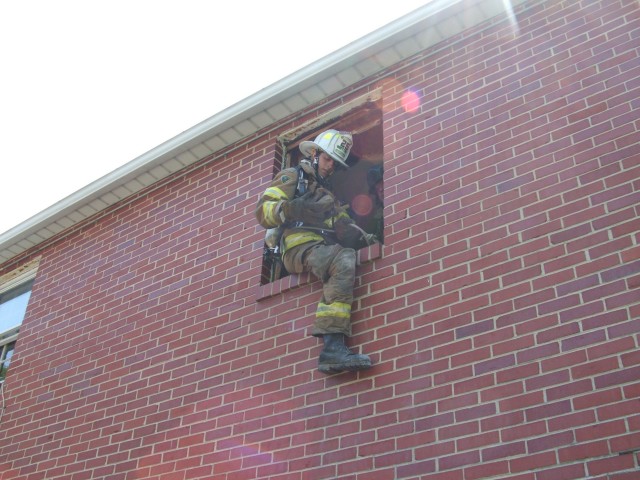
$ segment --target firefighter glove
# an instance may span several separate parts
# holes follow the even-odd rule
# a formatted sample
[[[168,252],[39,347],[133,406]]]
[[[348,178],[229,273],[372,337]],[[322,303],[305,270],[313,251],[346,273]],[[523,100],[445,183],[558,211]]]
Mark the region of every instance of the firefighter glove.
[[[335,222],[334,227],[337,239],[340,244],[345,247],[355,248],[362,237],[362,233],[359,228],[356,228],[355,223],[351,218],[341,217]]]
[[[284,215],[285,220],[289,222],[301,221],[307,224],[311,224],[322,225],[327,215],[333,208],[333,201],[330,196],[325,196],[317,200],[312,192],[308,192],[303,195],[292,200],[283,203],[281,208]]]

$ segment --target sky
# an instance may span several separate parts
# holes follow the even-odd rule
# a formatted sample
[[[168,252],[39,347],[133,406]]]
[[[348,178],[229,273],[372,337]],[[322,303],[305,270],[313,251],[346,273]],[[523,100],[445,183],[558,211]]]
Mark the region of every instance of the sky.
[[[197,124],[304,67],[426,4],[429,0],[396,0],[375,4],[368,0],[348,0],[315,2],[275,0],[268,2],[181,0],[36,0],[0,2],[0,156],[0,235],[84,187]]]

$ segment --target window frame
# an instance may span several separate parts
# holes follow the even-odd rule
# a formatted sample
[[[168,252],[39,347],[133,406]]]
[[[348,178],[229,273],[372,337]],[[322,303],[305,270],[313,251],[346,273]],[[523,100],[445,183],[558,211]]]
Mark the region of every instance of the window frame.
[[[376,128],[383,129],[382,95],[382,89],[378,88],[295,128],[284,132],[278,136],[274,164],[274,176],[281,170],[295,166],[302,157],[297,150],[301,142],[314,137],[322,131],[332,128],[350,131],[355,137]],[[268,260],[268,249],[265,244],[261,268],[260,288],[264,291],[264,295],[259,292],[258,299],[270,296],[273,290],[282,290],[277,284],[290,286],[301,281],[306,284],[309,280],[307,275],[280,275],[279,260]],[[359,249],[357,253],[359,263],[369,261],[381,257],[382,249],[380,244],[376,244]],[[384,165],[383,153],[383,131],[380,131],[379,160],[371,165]],[[368,116],[368,112],[373,114]]]
[[[18,335],[17,331],[12,335],[7,337],[0,340],[0,388],[6,379],[6,375],[11,362],[10,361],[11,357],[7,357],[8,353],[15,351],[16,342],[17,342]],[[9,360],[5,366],[5,363],[8,358]]]
[[[31,291],[36,277],[39,260],[37,259],[20,268],[12,271],[4,275],[0,276],[0,296],[18,288],[28,283],[32,283],[29,289]],[[24,319],[24,315],[19,324],[4,331],[0,332],[0,375],[4,367],[5,357],[11,345],[14,351]],[[0,385],[6,380],[6,370],[4,376],[0,376]]]

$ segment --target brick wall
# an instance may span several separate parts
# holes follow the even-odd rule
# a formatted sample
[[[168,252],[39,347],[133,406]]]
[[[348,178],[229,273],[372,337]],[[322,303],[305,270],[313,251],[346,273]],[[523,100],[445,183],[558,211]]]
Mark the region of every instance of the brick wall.
[[[254,223],[253,207],[272,174],[275,137],[267,135],[160,183],[45,248],[24,327],[4,389],[6,405],[0,429],[0,478],[4,479],[304,480],[327,479],[385,480],[390,479],[471,480],[485,478],[529,480],[597,479],[636,480],[640,450],[639,255],[640,6],[636,0],[579,1],[532,2],[517,10],[517,23],[501,18],[434,48],[381,79],[385,104],[386,242],[380,253],[364,255],[358,272],[352,345],[371,355],[377,366],[367,372],[326,377],[315,370],[320,342],[307,334],[321,286],[305,277],[258,301],[263,231]],[[418,111],[404,111],[400,98],[409,87],[422,99]]]

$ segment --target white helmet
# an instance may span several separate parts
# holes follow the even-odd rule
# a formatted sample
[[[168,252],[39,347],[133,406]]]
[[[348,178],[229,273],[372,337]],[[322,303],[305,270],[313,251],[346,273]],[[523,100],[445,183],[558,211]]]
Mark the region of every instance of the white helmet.
[[[318,154],[322,151],[329,155],[332,159],[345,168],[348,168],[346,161],[349,155],[353,142],[352,135],[347,132],[340,132],[334,129],[330,129],[318,135],[314,141],[302,141],[299,147],[305,157],[311,157]]]

